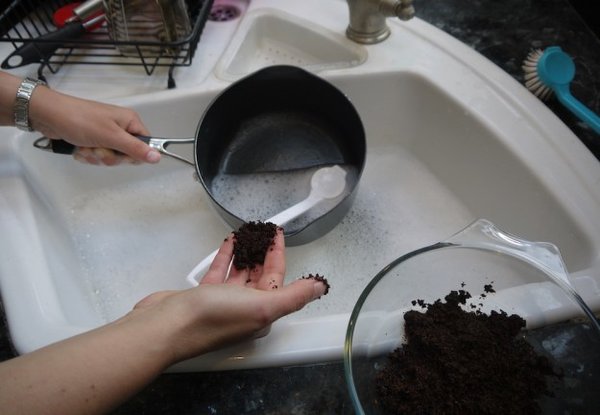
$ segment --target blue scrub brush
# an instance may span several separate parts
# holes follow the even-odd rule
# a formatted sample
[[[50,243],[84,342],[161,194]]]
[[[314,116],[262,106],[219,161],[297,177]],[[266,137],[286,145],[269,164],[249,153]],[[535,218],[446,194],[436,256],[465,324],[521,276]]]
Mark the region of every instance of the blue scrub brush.
[[[525,74],[525,86],[538,97],[543,100],[549,99],[553,91],[561,103],[581,120],[590,126],[596,133],[600,134],[600,117],[575,98],[570,91],[570,83],[573,79],[575,74],[575,66],[571,57],[562,51],[560,47],[556,46],[552,46],[543,51],[539,49],[532,51],[525,60],[522,67]]]

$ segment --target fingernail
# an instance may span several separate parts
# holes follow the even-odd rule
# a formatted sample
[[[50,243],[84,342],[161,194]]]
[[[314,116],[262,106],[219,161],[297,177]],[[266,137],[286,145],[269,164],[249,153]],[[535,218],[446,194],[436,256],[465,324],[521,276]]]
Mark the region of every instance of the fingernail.
[[[301,279],[311,279],[315,281],[313,286],[314,288],[313,299],[317,299],[324,295],[327,295],[331,287],[328,281],[325,277],[318,274],[310,274],[307,276],[302,276]]]
[[[84,158],[88,157],[92,155],[92,150],[89,148],[85,148],[79,147],[77,150],[77,154]]]
[[[159,152],[155,150],[149,150],[146,156],[146,161],[150,163],[156,163],[160,161],[161,156]]]
[[[327,288],[327,286],[322,282],[318,281],[314,283],[313,288],[314,288],[313,299],[317,299],[321,297],[326,294]]]
[[[93,148],[93,153],[99,163],[109,166],[118,164],[118,159],[113,151],[105,148]]]

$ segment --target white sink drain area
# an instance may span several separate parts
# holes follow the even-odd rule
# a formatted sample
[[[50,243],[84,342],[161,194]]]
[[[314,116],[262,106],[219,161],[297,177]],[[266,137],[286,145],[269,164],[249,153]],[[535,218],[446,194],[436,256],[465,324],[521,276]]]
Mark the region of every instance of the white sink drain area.
[[[171,370],[219,370],[320,362],[342,358],[345,331],[350,312],[364,286],[388,262],[409,251],[445,239],[477,218],[487,218],[504,230],[531,240],[551,241],[559,247],[576,286],[585,287],[581,294],[594,310],[600,310],[600,164],[560,120],[513,79],[472,50],[417,18],[406,24],[392,22],[392,36],[386,42],[369,48],[369,60],[357,67],[327,71],[320,74],[344,91],[356,106],[365,124],[368,143],[367,162],[352,210],[334,230],[313,243],[287,249],[288,281],[309,273],[325,274],[332,286],[331,294],[276,323],[268,336],[182,363]],[[122,316],[145,295],[156,290],[186,288],[185,275],[206,255],[214,250],[230,230],[210,206],[208,197],[193,177],[194,169],[166,159],[158,165],[105,168],[82,165],[67,157],[45,153],[31,147],[36,134],[25,134],[3,127],[0,132],[0,286],[14,343],[19,352],[26,352]],[[200,115],[224,83],[215,78],[196,88],[141,95],[118,102],[136,108],[156,136],[183,137],[193,135]],[[333,30],[343,30],[342,2],[329,2],[319,19]],[[308,19],[310,12],[288,3],[287,10]],[[252,1],[273,8],[277,1]]]

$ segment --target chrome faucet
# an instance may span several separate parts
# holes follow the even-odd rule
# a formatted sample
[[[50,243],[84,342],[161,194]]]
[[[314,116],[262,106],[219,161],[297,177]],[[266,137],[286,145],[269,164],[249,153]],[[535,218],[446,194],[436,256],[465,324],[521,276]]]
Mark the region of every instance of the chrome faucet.
[[[390,30],[386,22],[387,17],[397,16],[402,20],[410,20],[414,15],[414,8],[412,4],[413,0],[347,0],[350,13],[350,22],[346,31],[346,36],[350,39],[356,42],[366,44],[372,44],[381,42],[387,38],[390,34]]]

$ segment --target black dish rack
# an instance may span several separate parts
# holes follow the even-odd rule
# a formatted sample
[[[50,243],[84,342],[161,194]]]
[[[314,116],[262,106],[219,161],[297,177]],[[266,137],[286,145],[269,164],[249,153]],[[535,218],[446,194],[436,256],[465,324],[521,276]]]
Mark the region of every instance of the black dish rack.
[[[11,42],[15,49],[27,43],[33,43],[39,55],[38,78],[46,80],[44,73],[45,69],[54,74],[64,65],[76,64],[95,65],[118,65],[143,67],[147,75],[151,75],[157,67],[168,67],[168,89],[176,86],[173,74],[174,67],[191,65],[201,34],[209,15],[213,0],[186,0],[192,29],[189,35],[175,42],[126,41],[115,41],[110,38],[106,24],[92,30],[79,37],[62,41],[60,47],[48,55],[36,46],[58,42],[39,38],[58,29],[53,22],[53,13],[61,7],[72,2],[61,0],[0,0],[0,42]],[[119,50],[120,46],[136,52],[123,55]]]

